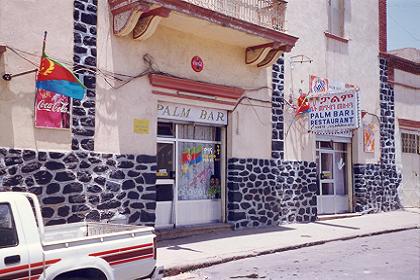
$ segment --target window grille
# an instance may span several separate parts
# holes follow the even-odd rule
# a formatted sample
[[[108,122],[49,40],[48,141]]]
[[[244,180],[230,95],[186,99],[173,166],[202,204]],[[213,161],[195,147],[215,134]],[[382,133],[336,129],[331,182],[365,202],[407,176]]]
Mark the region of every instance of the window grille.
[[[410,133],[401,133],[402,151],[404,153],[415,153],[420,154],[420,135],[418,135]]]

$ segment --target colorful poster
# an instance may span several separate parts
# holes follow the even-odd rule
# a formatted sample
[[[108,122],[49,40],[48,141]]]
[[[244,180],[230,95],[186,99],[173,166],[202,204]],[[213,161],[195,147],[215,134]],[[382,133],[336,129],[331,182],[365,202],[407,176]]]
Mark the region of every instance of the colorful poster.
[[[220,170],[220,148],[218,148],[216,144],[192,143],[179,142],[179,149],[182,151],[179,156],[179,164],[178,199],[181,200],[196,200],[209,199],[214,196],[213,189],[210,190],[211,182],[211,178],[219,178]]]
[[[40,128],[62,128],[66,129],[70,128],[70,98],[66,96],[58,94],[42,89],[37,89],[35,100],[35,127]]]
[[[363,126],[363,136],[364,152],[369,153],[374,153],[375,149],[375,141],[374,124],[372,123],[364,123]]]

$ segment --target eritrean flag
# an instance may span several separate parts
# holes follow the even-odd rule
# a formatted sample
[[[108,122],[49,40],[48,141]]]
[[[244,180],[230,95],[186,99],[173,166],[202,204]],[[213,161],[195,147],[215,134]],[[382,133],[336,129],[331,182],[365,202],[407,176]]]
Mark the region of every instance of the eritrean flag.
[[[85,92],[85,87],[76,77],[72,72],[63,65],[56,61],[50,58],[44,53],[42,57],[36,83],[36,87],[39,89],[43,89],[48,91],[63,95],[73,98],[78,99],[83,99]]]
[[[190,150],[191,149],[187,148],[183,151],[182,156],[182,164],[189,164],[191,160],[191,157]]]
[[[198,145],[198,146],[192,148],[192,153],[191,151],[192,157],[191,164],[197,164],[201,162],[202,160],[202,145]]]

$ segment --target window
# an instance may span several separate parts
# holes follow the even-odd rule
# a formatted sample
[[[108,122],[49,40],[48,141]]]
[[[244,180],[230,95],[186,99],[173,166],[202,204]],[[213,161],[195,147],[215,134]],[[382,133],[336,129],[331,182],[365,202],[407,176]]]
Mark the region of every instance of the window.
[[[402,151],[404,153],[414,153],[420,154],[420,135],[418,135],[411,133],[401,133]]]
[[[328,149],[332,150],[334,146],[334,143],[331,141],[327,142],[325,141],[321,141],[323,142],[318,142],[321,149]]]
[[[178,137],[180,138],[178,144],[179,153],[178,158],[178,200],[185,200],[220,199],[221,187],[220,183],[221,177],[221,129],[218,127],[214,127],[199,125],[186,125],[180,124],[178,127]]]
[[[157,133],[158,137],[175,137],[175,125],[172,123],[170,123],[158,122],[158,129]]]
[[[1,204],[0,205],[0,248],[16,246],[18,244],[18,240],[14,222],[12,213],[11,212],[10,205],[5,203]]]
[[[173,158],[174,160],[174,143],[157,143],[157,170],[158,170],[156,175],[158,179],[174,179],[175,177],[175,172]]]
[[[340,37],[344,37],[345,9],[345,0],[328,0],[329,19],[328,22],[328,32],[332,34],[336,35]]]

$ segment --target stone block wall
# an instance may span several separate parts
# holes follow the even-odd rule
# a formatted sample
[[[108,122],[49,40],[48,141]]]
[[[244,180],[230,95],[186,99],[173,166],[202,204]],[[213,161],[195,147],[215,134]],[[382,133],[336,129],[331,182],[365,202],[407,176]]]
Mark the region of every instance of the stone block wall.
[[[402,180],[401,174],[397,170],[395,162],[395,123],[394,90],[391,84],[388,83],[388,61],[384,58],[380,58],[379,64],[380,68],[380,106],[381,110],[380,117],[380,146],[381,156],[379,164],[356,164],[353,169],[354,173],[355,199],[355,211],[359,212],[370,213],[395,210],[401,208],[397,190]]]
[[[227,181],[228,203],[228,221],[234,225],[235,229],[251,227],[257,227],[275,225],[286,223],[315,221],[317,216],[316,197],[316,164],[307,162],[282,162],[279,164],[278,160],[244,159],[230,158],[228,164],[228,176]]]
[[[282,202],[282,221],[288,223],[299,222],[297,223],[308,222],[314,222],[317,218],[317,197],[316,193],[317,189],[317,175],[316,164],[315,162],[301,161],[285,161],[279,163],[279,172],[278,183],[281,190]]]
[[[231,158],[228,162],[227,193],[228,195],[228,221],[233,224],[235,228],[252,227],[266,226],[278,224],[281,219],[281,207],[282,199],[277,179],[279,171],[277,166],[274,160],[244,159]]]
[[[317,203],[316,194],[317,186],[316,163],[303,161],[284,161],[284,58],[280,57],[273,66],[272,71],[272,160],[232,158],[228,160],[227,177],[227,184],[228,222],[234,225],[235,229],[276,225],[283,223],[304,222],[316,221],[317,215]]]
[[[30,191],[39,197],[42,208],[42,214],[46,225],[77,222],[85,220],[90,221],[110,220],[117,213],[127,216],[128,223],[148,225],[153,225],[155,221],[156,195],[155,183],[156,161],[155,156],[102,154],[81,152],[49,152],[0,148],[0,186],[12,191]]]
[[[356,204],[355,209],[356,212],[361,212],[370,213],[376,212],[381,208],[383,192],[382,183],[381,164],[356,164],[353,166],[354,178],[354,192],[355,200]]]
[[[273,88],[272,97],[272,158],[284,160],[284,58],[280,57],[278,61],[273,65],[272,70],[272,90]]]
[[[97,0],[74,0],[74,55],[73,60],[75,73],[87,89],[84,99],[80,100],[72,99],[72,150],[94,151],[95,118],[96,90],[96,67],[97,63],[96,59],[97,51],[96,45],[97,39]]]

